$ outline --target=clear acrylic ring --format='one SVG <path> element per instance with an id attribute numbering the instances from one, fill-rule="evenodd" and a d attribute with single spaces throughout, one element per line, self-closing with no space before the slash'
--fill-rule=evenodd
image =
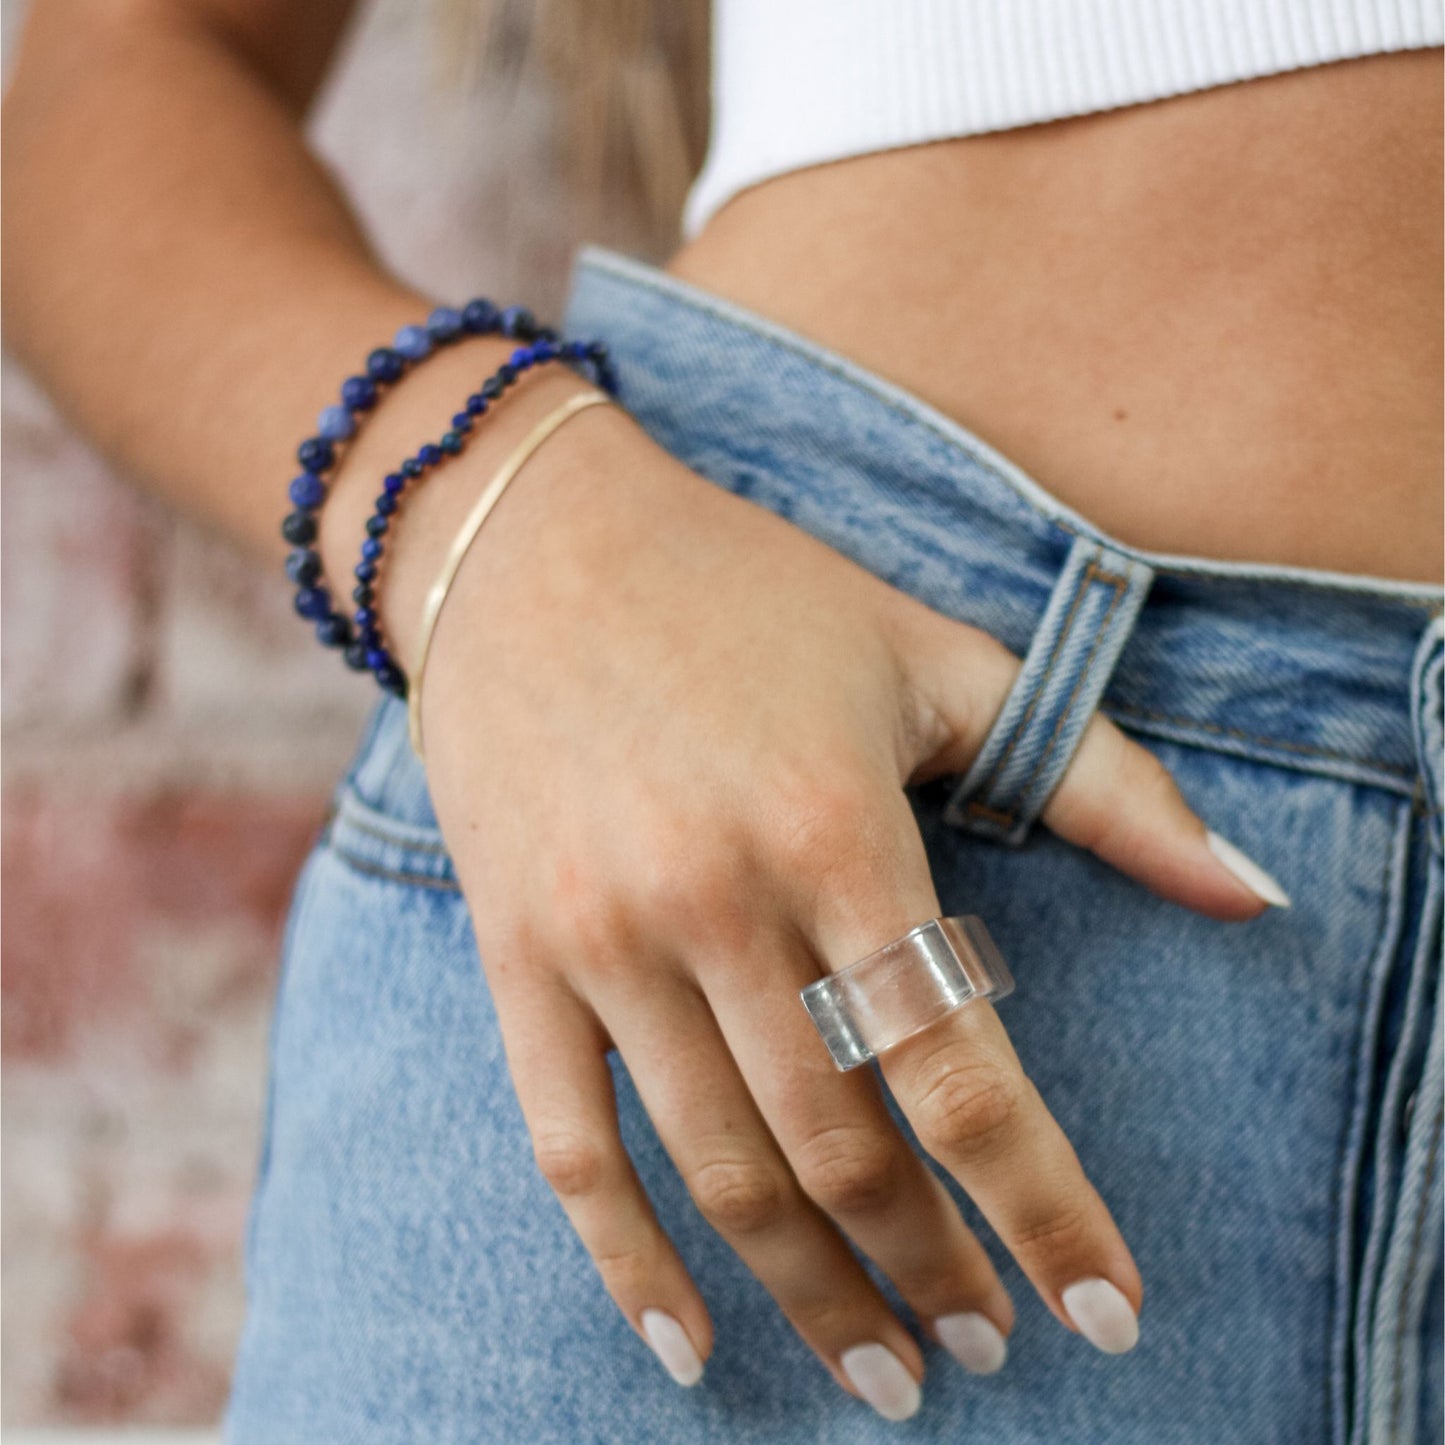
<path id="1" fill-rule="evenodd" d="M 965 916 L 932 919 L 858 961 L 801 989 L 801 998 L 840 1071 L 855 1068 L 977 998 L 998 1001 L 1013 991 L 1013 978 L 979 917 Z"/>

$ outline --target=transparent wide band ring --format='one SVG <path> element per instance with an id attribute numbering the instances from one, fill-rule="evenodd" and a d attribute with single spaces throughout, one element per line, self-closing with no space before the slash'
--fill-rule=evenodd
<path id="1" fill-rule="evenodd" d="M 979 917 L 965 916 L 932 919 L 845 968 L 803 987 L 800 996 L 838 1068 L 845 1071 L 863 1064 L 975 999 L 998 1001 L 1013 991 L 1013 978 Z"/>

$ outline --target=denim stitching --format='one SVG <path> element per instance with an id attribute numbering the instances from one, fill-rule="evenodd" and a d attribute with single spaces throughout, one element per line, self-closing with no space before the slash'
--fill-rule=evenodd
<path id="1" fill-rule="evenodd" d="M 1406 780 L 1415 778 L 1414 769 L 1304 744 L 1257 736 L 1237 729 L 1193 719 L 1174 716 L 1117 702 L 1110 701 L 1108 711 L 1183 727 L 1193 728 L 1260 746 L 1372 768 Z"/>
<path id="2" fill-rule="evenodd" d="M 1055 669 L 1085 595 L 1095 568 L 1095 561 L 1091 561 L 1081 576 L 1073 601 L 1055 637 L 1045 669 L 1035 685 L 1033 695 L 1015 727 L 1009 742 L 976 788 L 981 794 L 1003 769 L 1027 731 L 1028 725 L 1043 696 L 1047 684 Z"/>
<path id="3" fill-rule="evenodd" d="M 1398 817 L 1391 831 L 1391 842 L 1381 883 L 1381 915 L 1366 968 L 1361 971 L 1359 998 L 1353 1012 L 1358 1021 L 1350 1054 L 1350 1067 L 1344 1095 L 1350 1101 L 1337 1150 L 1337 1160 L 1332 1195 L 1334 1202 L 1330 1234 L 1337 1246 L 1336 1268 L 1331 1271 L 1330 1299 L 1326 1314 L 1331 1322 L 1326 1337 L 1326 1356 L 1333 1361 L 1333 1340 L 1341 1325 L 1346 1331 L 1344 1369 L 1350 1369 L 1354 1359 L 1354 1329 L 1345 1300 L 1356 1294 L 1349 1260 L 1342 1260 L 1337 1247 L 1346 1229 L 1353 1231 L 1353 1213 L 1357 1200 L 1358 1174 L 1351 1174 L 1352 1147 L 1357 1117 L 1363 1108 L 1358 1099 L 1362 1055 L 1377 1044 L 1373 1032 L 1366 1038 L 1366 1029 L 1377 1024 L 1371 1006 L 1372 980 L 1378 972 L 1387 971 L 1404 929 L 1403 904 L 1395 895 L 1405 863 L 1404 848 L 1409 829 L 1407 821 Z M 1331 1440 L 1337 1438 L 1332 1417 L 1335 1391 L 1327 1389 L 1325 1414 Z M 1369 1149 L 1367 1109 L 1360 1123 L 1359 1155 Z M 1354 1412 L 1354 1402 L 1348 1398 L 1339 1425 L 1347 1432 Z M 1360 1389 L 1360 1380 L 1354 1381 L 1356 1395 Z M 1347 1311 L 1343 1319 L 1339 1318 L 1342 1308 Z M 1346 1223 L 1347 1209 L 1352 1217 Z"/>
<path id="4" fill-rule="evenodd" d="M 1048 762 L 1106 635 L 1110 621 L 1124 595 L 1128 580 L 1116 574 L 1104 572 L 1092 561 L 1082 576 L 1080 589 L 1059 636 L 1059 646 L 1067 635 L 1082 599 L 1093 579 L 1098 578 L 1115 587 L 1114 595 L 1099 624 L 1089 653 L 1077 674 L 1074 686 L 1044 748 L 1032 769 L 1021 785 L 1019 800 L 1006 815 L 990 809 L 987 814 L 993 820 L 1012 827 L 1027 804 L 1029 791 Z M 1020 725 L 1020 732 L 1010 743 L 1009 752 L 1016 745 L 1029 715 L 1041 696 L 1045 682 L 1053 669 L 1056 657 L 1051 659 L 1048 669 L 1040 680 L 1028 711 Z M 1001 758 L 990 777 L 1002 767 Z"/>
<path id="5" fill-rule="evenodd" d="M 1059 738 L 1108 631 L 1109 622 L 1124 596 L 1123 579 L 1113 578 L 1115 592 L 1100 623 L 1088 655 L 1078 673 L 1073 687 L 1045 748 L 1025 782 L 1019 809 L 1025 807 L 1028 792 L 1056 749 Z"/>
<path id="6" fill-rule="evenodd" d="M 460 893 L 459 884 L 452 879 L 395 869 L 379 864 L 334 842 L 330 844 L 331 850 L 338 859 L 363 874 L 408 885 L 424 887 L 443 892 Z"/>
<path id="7" fill-rule="evenodd" d="M 1423 1182 L 1408 1254 L 1411 1265 L 1418 1259 L 1422 1245 L 1425 1217 L 1434 1192 L 1434 1180 L 1439 1160 L 1442 1131 L 1445 1127 L 1445 1104 L 1436 1110 L 1430 1149 L 1425 1166 Z M 1390 1419 L 1390 1435 L 1393 1440 L 1397 1435 L 1401 1407 L 1403 1352 L 1397 1345 L 1395 1352 Z M 1407 1328 L 1407 1316 L 1411 1297 L 1410 1280 L 1408 1276 L 1401 1289 L 1401 1300 L 1397 1323 L 1397 1339 L 1403 1341 Z"/>
<path id="8" fill-rule="evenodd" d="M 355 828 L 359 832 L 381 842 L 422 854 L 433 855 L 449 855 L 449 850 L 444 841 L 415 840 L 397 832 L 391 832 L 366 819 L 358 817 L 348 808 L 343 821 L 347 827 Z M 418 826 L 416 831 L 431 831 Z"/>
<path id="9" fill-rule="evenodd" d="M 1074 536 L 1087 536 L 1090 541 L 1102 540 L 1068 520 L 1042 511 L 1031 499 L 1024 495 L 992 461 L 970 444 L 967 433 L 956 435 L 924 410 L 914 410 L 843 367 L 829 352 L 805 341 L 763 328 L 742 307 L 732 310 L 708 304 L 706 298 L 667 285 L 644 273 L 621 269 L 596 254 L 580 264 L 630 284 L 640 286 L 700 314 L 749 331 L 761 341 L 799 356 L 860 392 L 866 393 L 895 413 L 924 427 L 945 443 L 962 452 L 1006 486 L 1031 511 Z M 1252 577 L 1236 577 L 1209 569 L 1155 564 L 1148 552 L 1135 557 L 1131 550 L 1121 545 L 1118 549 L 1151 567 L 1156 575 L 1205 578 L 1227 582 L 1252 582 Z M 1319 583 L 1298 579 L 1274 579 L 1290 586 L 1323 586 L 1329 591 L 1380 598 L 1378 590 L 1332 581 Z M 1391 600 L 1428 611 L 1432 616 L 1442 608 L 1439 600 L 1387 594 Z M 928 404 L 918 399 L 918 406 L 927 408 Z"/>

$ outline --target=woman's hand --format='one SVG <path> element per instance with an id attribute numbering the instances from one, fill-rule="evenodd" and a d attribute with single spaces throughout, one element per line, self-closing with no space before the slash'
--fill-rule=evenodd
<path id="1" fill-rule="evenodd" d="M 942 912 L 904 785 L 967 768 L 1017 672 L 1017 659 L 984 633 L 941 616 L 772 513 L 703 480 L 654 445 L 626 414 L 606 407 L 579 415 L 528 462 L 473 544 L 438 624 L 424 686 L 428 786 L 466 897 L 536 1157 L 621 1310 L 683 1384 L 696 1378 L 713 1342 L 706 1306 L 652 1208 L 620 1139 L 606 1051 L 614 1045 L 701 1212 L 738 1252 L 841 1385 L 896 1419 L 917 1407 L 922 1355 L 844 1242 L 844 1233 L 881 1267 L 929 1330 L 975 1370 L 998 1368 L 1014 1312 L 998 1276 L 945 1190 L 893 1124 L 872 1071 L 837 1072 L 798 998 L 798 989 Z M 1107 1209 L 1020 1063 L 992 1007 L 961 1010 L 886 1054 L 881 1070 L 922 1143 L 972 1197 L 1054 1313 L 1108 1351 L 1131 1346 L 1142 1292 L 1138 1270 Z M 1208 850 L 1205 831 L 1154 757 L 1097 716 L 1044 821 L 1163 894 L 1223 919 L 1253 917 L 1263 906 Z"/>

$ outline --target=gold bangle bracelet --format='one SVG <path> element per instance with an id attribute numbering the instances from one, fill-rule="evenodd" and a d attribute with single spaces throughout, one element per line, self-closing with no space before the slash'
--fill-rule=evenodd
<path id="1" fill-rule="evenodd" d="M 454 538 L 439 573 L 429 589 L 417 635 L 416 662 L 407 690 L 410 744 L 418 758 L 422 761 L 421 689 L 427 658 L 440 613 L 462 562 L 483 523 L 505 489 L 538 447 L 572 416 L 591 406 L 611 403 L 611 398 L 601 391 L 591 390 L 574 395 L 545 416 L 517 446 L 479 497 Z"/>

